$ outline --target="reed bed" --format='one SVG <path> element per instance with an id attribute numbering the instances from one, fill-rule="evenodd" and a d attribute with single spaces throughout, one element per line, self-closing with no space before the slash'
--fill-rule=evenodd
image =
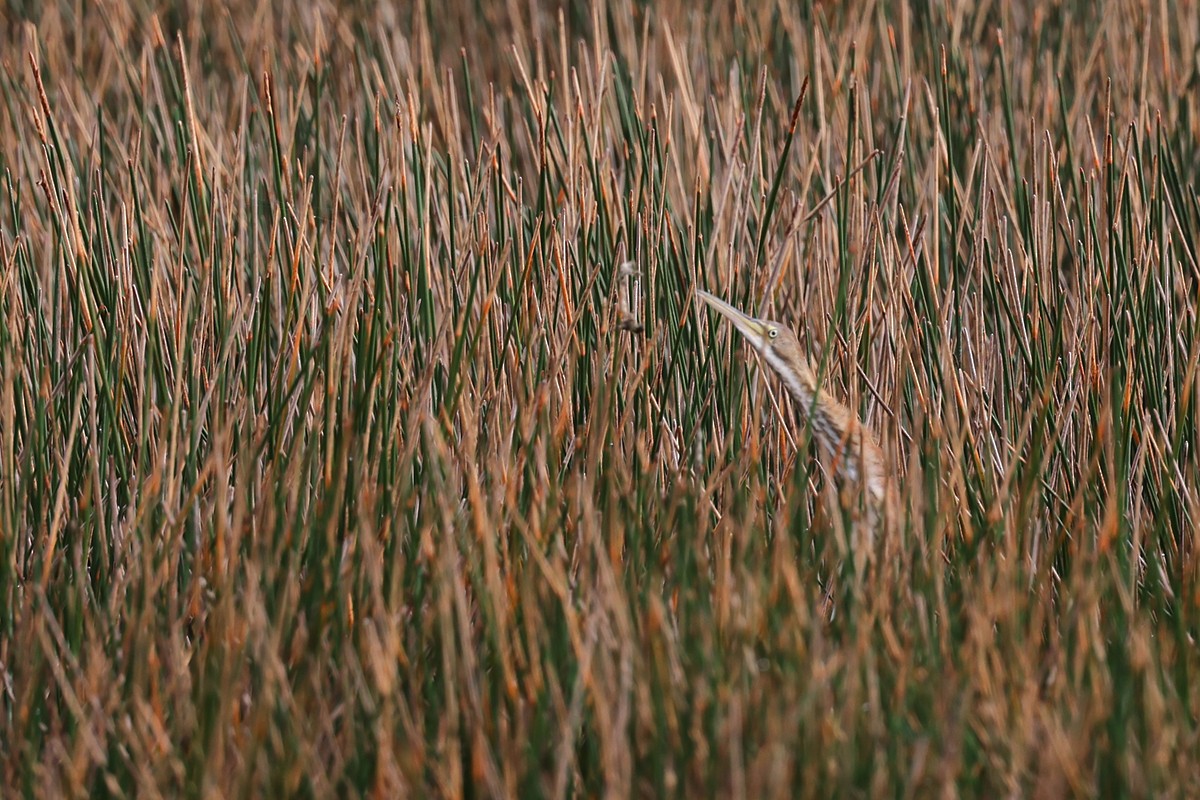
<path id="1" fill-rule="evenodd" d="M 729 3 L 707 11 L 686 2 L 179 4 L 112 1 L 7 5 L 0 20 L 0 779 L 16 797 L 453 797 L 1200 796 L 1200 585 L 1197 580 L 1200 170 L 1200 7 L 1191 2 Z M 868 560 L 851 558 L 854 516 L 822 469 L 788 395 L 741 341 L 694 302 L 697 287 L 794 327 L 834 393 L 864 417 L 894 465 L 902 513 Z M 820 613 L 826 587 L 837 587 L 833 620 Z"/>

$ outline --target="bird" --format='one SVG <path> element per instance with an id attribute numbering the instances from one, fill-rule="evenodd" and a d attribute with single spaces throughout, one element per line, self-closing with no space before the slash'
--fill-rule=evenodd
<path id="1" fill-rule="evenodd" d="M 873 546 L 876 531 L 882 527 L 894 503 L 894 489 L 884 453 L 874 436 L 853 411 L 820 387 L 816 374 L 794 333 L 785 325 L 772 320 L 754 318 L 706 291 L 696 289 L 697 296 L 734 326 L 775 372 L 796 400 L 801 417 L 808 422 L 824 456 L 823 467 L 849 486 L 861 485 L 865 494 L 867 516 L 864 525 L 866 536 L 862 542 L 869 551 Z M 865 556 L 862 547 L 856 546 L 858 554 Z"/>

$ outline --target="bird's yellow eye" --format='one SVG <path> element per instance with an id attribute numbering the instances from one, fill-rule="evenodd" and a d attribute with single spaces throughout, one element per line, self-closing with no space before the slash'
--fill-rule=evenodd
<path id="1" fill-rule="evenodd" d="M 775 339 L 778 337 L 779 333 L 778 329 L 774 327 L 768 327 L 768 335 L 770 339 Z"/>

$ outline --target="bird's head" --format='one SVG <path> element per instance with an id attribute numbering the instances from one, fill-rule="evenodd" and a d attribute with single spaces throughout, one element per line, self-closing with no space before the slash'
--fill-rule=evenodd
<path id="1" fill-rule="evenodd" d="M 804 364 L 806 359 L 797 339 L 789 328 L 775 321 L 751 317 L 717 297 L 702 290 L 696 290 L 697 295 L 716 311 L 728 320 L 767 361 L 778 370 L 783 371 L 781 365 L 791 365 Z"/>

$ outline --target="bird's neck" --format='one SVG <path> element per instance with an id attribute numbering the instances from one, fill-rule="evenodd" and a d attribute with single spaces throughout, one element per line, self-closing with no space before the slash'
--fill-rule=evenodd
<path id="1" fill-rule="evenodd" d="M 766 355 L 768 361 L 780 377 L 800 406 L 800 412 L 807 417 L 811 413 L 815 414 L 821 411 L 823 402 L 818 402 L 819 389 L 815 373 L 806 362 L 794 363 L 784 359 L 774 352 L 768 351 Z"/>
<path id="2" fill-rule="evenodd" d="M 799 412 L 811 425 L 813 435 L 827 455 L 838 462 L 837 471 L 854 480 L 865 477 L 870 491 L 873 495 L 882 490 L 882 455 L 872 437 L 852 411 L 827 393 L 821 391 L 815 373 L 807 362 L 787 362 L 775 353 L 768 353 L 767 358 L 799 404 Z"/>

